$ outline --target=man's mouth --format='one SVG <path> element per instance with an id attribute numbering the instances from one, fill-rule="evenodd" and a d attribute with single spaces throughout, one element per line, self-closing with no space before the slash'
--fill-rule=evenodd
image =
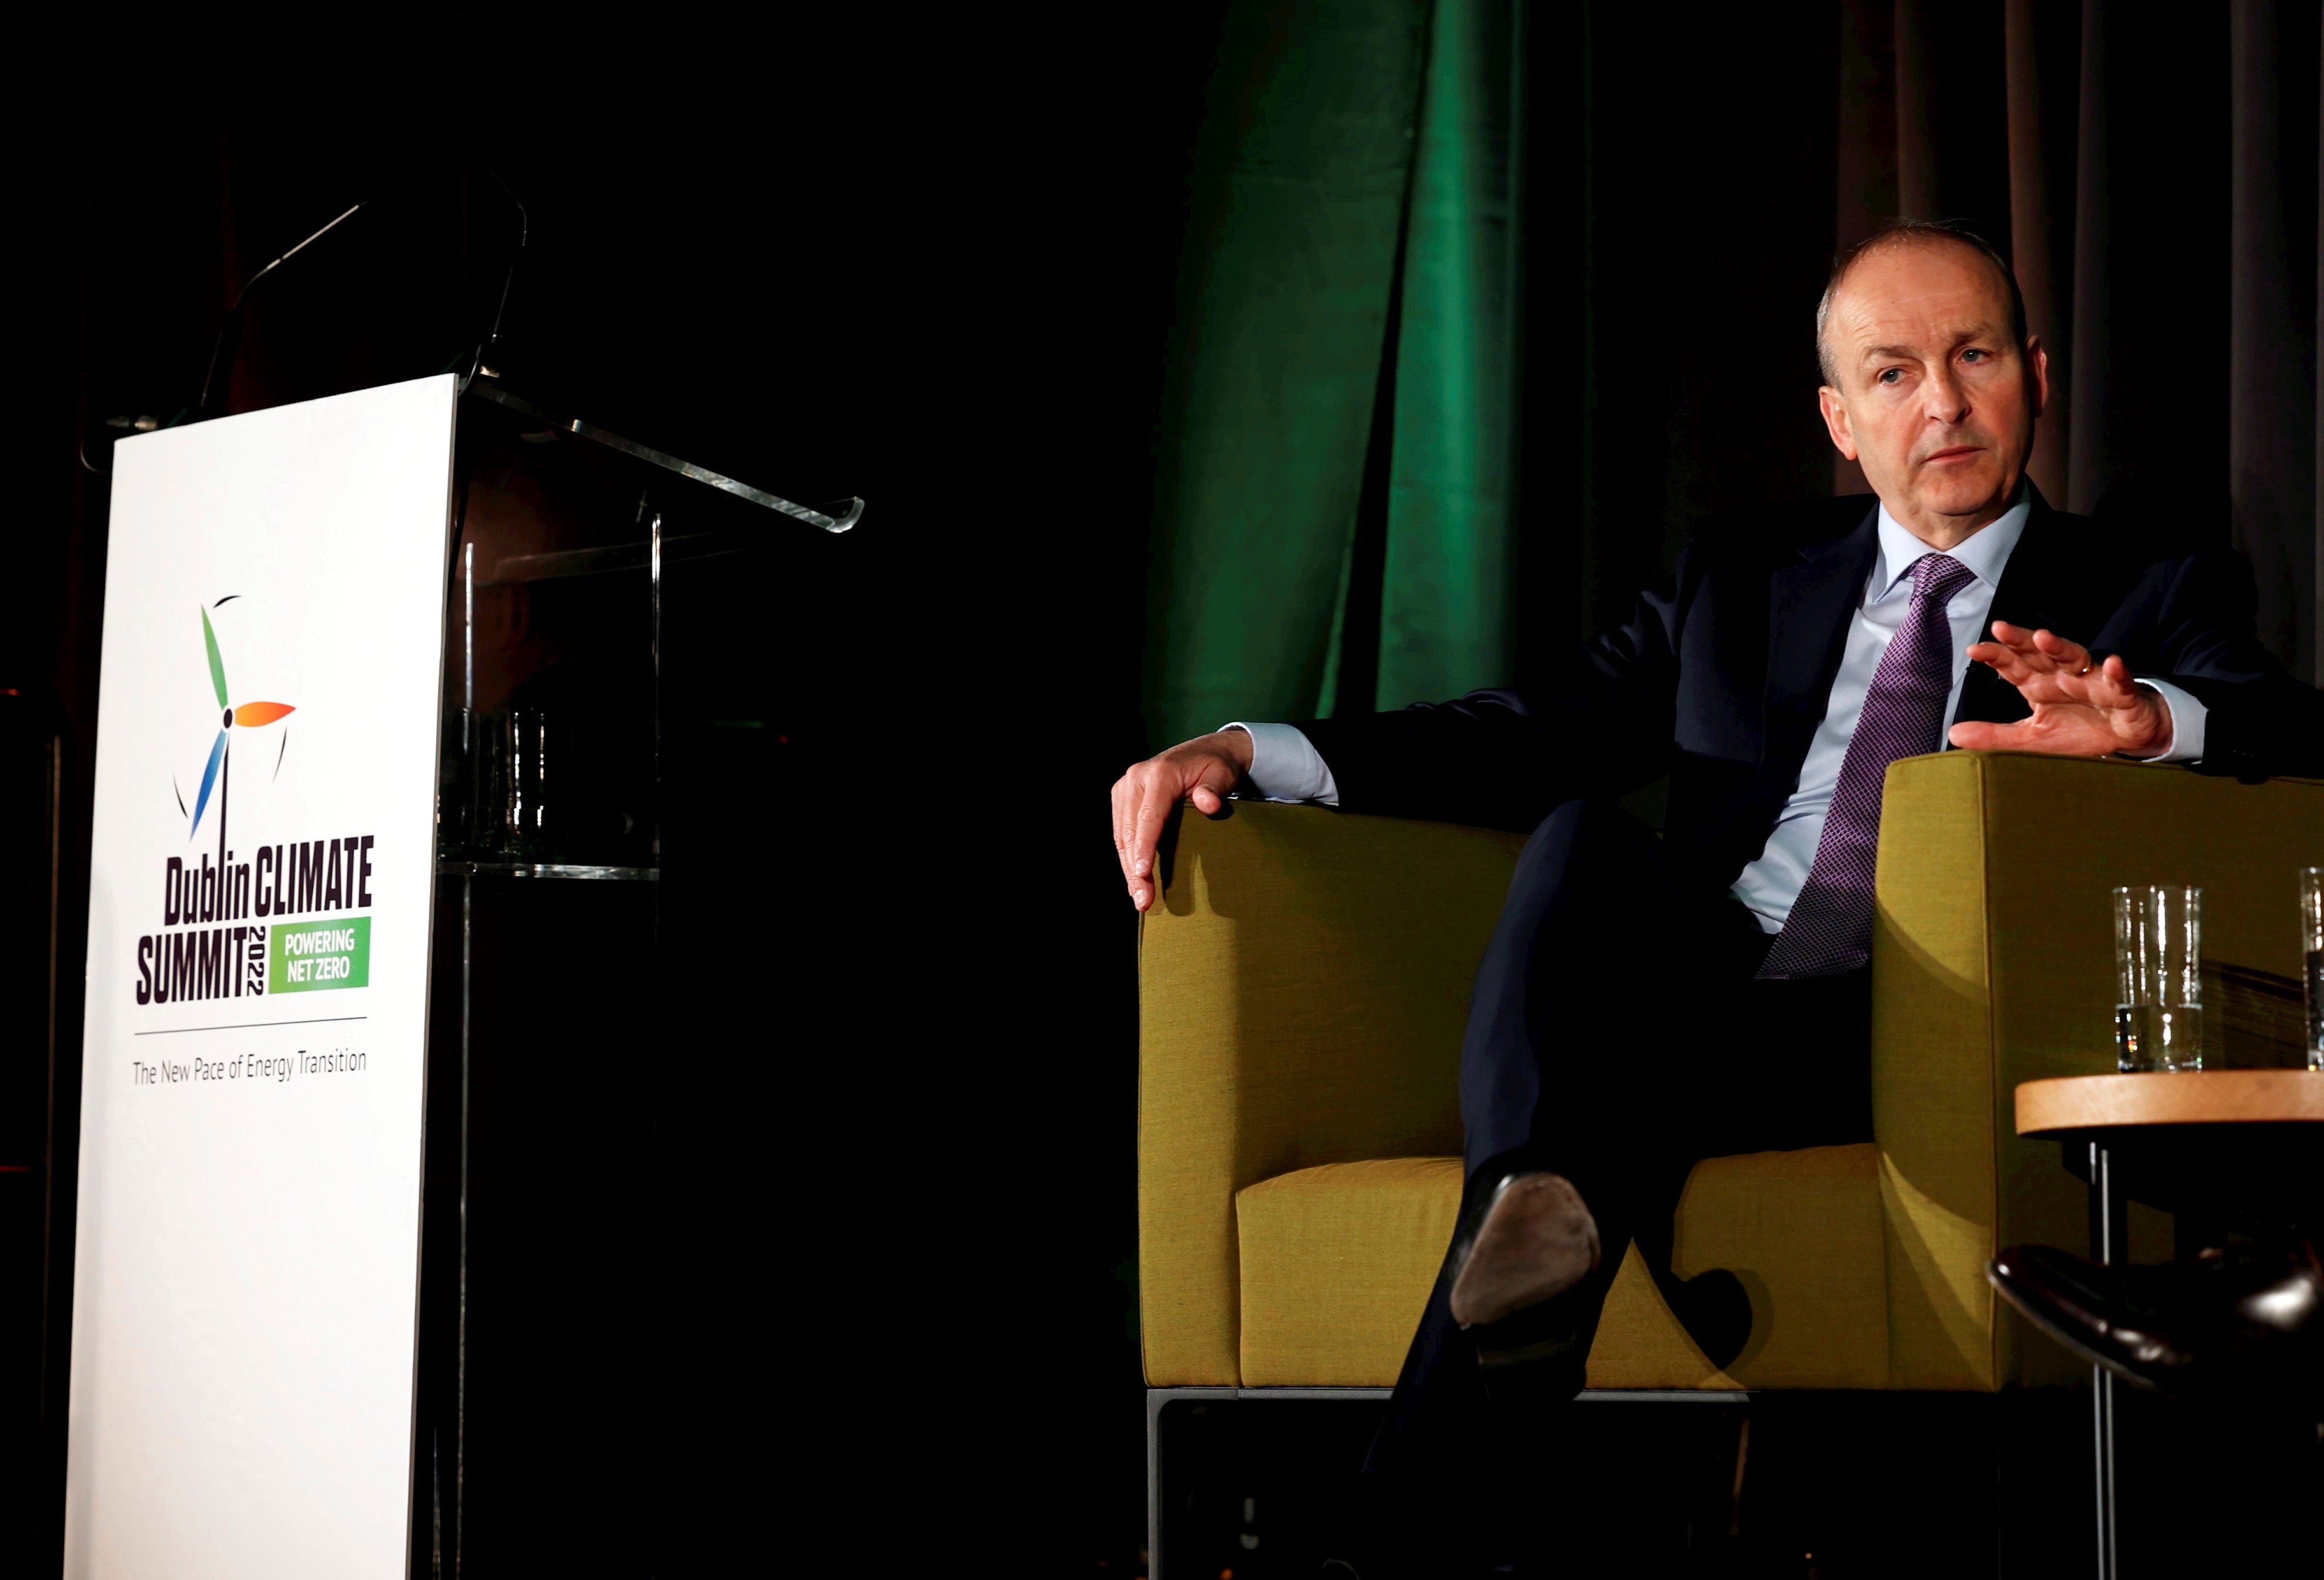
<path id="1" fill-rule="evenodd" d="M 1957 463 L 1983 453 L 1980 447 L 1960 446 L 1944 448 L 1932 453 L 1924 458 L 1923 464 Z"/>

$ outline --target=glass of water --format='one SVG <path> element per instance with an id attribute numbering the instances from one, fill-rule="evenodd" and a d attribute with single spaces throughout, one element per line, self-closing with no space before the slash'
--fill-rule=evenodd
<path id="1" fill-rule="evenodd" d="M 2324 867 L 2308 867 L 2300 873 L 2306 1011 L 2305 1026 L 2305 1049 L 2307 1068 L 2324 1073 Z"/>
<path id="2" fill-rule="evenodd" d="M 2129 1072 L 2200 1070 L 2203 1039 L 2200 964 L 2201 889 L 2181 885 L 2147 885 L 2114 889 L 2117 975 L 2116 1029 L 2119 1070 Z"/>

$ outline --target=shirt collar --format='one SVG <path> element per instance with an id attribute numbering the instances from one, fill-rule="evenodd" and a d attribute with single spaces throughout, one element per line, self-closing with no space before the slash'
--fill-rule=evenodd
<path id="1" fill-rule="evenodd" d="M 1945 553 L 1990 587 L 1997 587 L 2002 572 L 2030 517 L 2031 499 L 2030 485 L 2022 479 L 2015 501 L 2003 515 Z M 1883 504 L 1878 508 L 1879 556 L 1874 566 L 1868 601 L 1877 600 L 1891 590 L 1918 559 L 1934 551 L 1895 520 Z"/>

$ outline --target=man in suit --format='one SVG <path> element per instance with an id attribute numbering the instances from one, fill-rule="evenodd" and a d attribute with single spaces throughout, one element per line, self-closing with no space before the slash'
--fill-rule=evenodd
<path id="1" fill-rule="evenodd" d="M 2319 694 L 2288 677 L 2255 638 L 2249 568 L 2230 550 L 2172 544 L 2052 510 L 2024 475 L 2049 374 L 2009 269 L 1983 242 L 1958 227 L 1898 222 L 1841 258 L 1817 312 L 1821 411 L 1836 447 L 1859 462 L 1877 494 L 1766 513 L 1697 541 L 1624 624 L 1577 650 L 1552 685 L 1370 716 L 1228 726 L 1130 768 L 1113 790 L 1116 846 L 1134 905 L 1152 904 L 1156 839 L 1182 799 L 1213 816 L 1230 792 L 1533 830 L 1474 986 L 1461 1074 L 1468 1181 L 1460 1224 L 1367 1469 L 1408 1506 L 1440 1509 L 1518 1450 L 1497 1420 L 1537 1437 L 1545 1403 L 1572 1399 L 1612 1274 L 1634 1237 L 1681 1318 L 1722 1364 L 1748 1335 L 1748 1302 L 1731 1275 L 1669 1276 L 1671 1214 L 1691 1162 L 1706 1156 L 1869 1140 L 1868 966 L 1882 779 L 1890 761 L 1952 745 L 2196 763 L 2211 772 L 2324 772 Z M 1667 775 L 1666 825 L 1661 840 L 1615 806 L 1616 798 Z"/>

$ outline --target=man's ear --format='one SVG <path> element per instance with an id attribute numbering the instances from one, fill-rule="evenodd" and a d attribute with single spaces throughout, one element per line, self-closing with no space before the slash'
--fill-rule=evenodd
<path id="1" fill-rule="evenodd" d="M 2038 336 L 2028 336 L 2024 348 L 2034 413 L 2037 418 L 2045 413 L 2050 395 L 2050 383 L 2047 373 L 2047 353 Z"/>
<path id="2" fill-rule="evenodd" d="M 1835 388 L 1826 385 L 1819 388 L 1819 406 L 1832 441 L 1842 456 L 1850 460 L 1858 459 L 1857 448 L 1852 438 L 1849 414 L 1843 395 Z"/>

